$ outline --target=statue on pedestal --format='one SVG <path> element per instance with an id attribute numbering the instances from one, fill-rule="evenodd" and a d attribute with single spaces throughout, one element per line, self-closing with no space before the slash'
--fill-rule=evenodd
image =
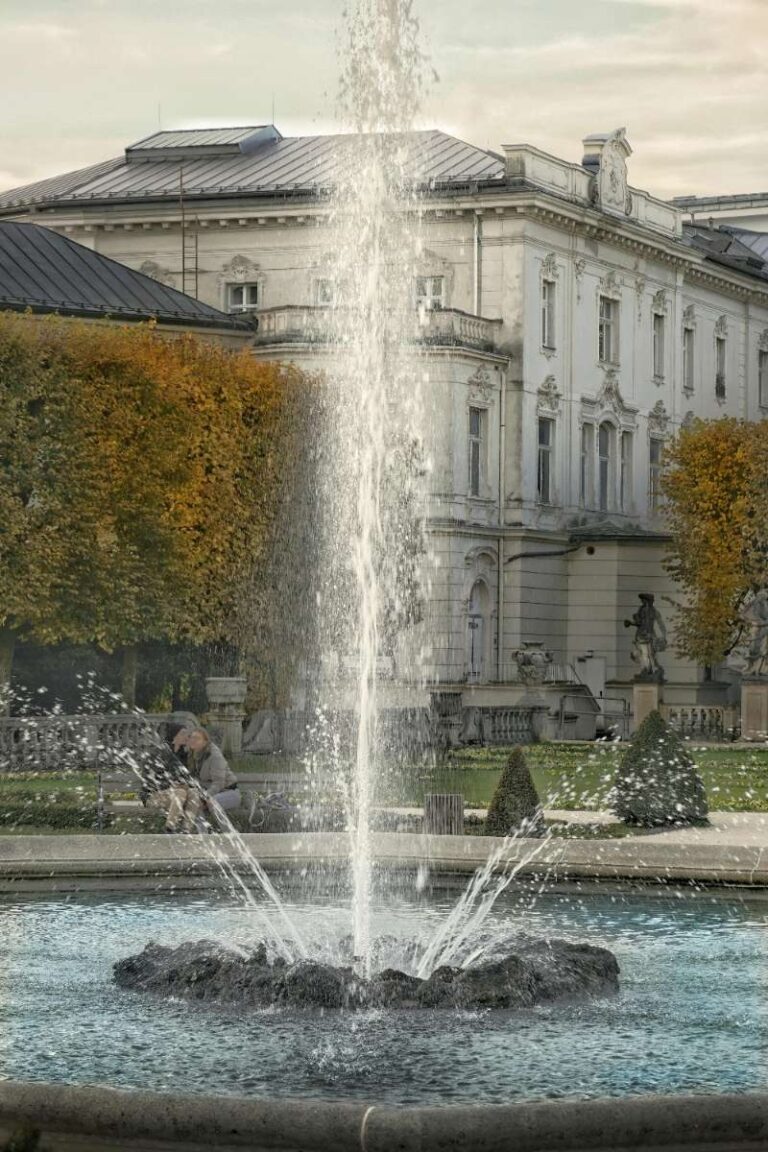
<path id="1" fill-rule="evenodd" d="M 754 594 L 750 600 L 744 604 L 740 613 L 741 629 L 741 638 L 728 660 L 728 664 L 736 669 L 746 678 L 760 678 L 768 676 L 768 589 L 762 589 Z"/>
<path id="2" fill-rule="evenodd" d="M 654 595 L 649 593 L 639 593 L 641 605 L 632 617 L 624 622 L 625 628 L 634 626 L 636 630 L 632 645 L 631 658 L 639 667 L 636 679 L 660 683 L 664 682 L 664 672 L 658 660 L 658 654 L 666 649 L 667 645 L 666 629 L 662 617 L 654 605 Z"/>

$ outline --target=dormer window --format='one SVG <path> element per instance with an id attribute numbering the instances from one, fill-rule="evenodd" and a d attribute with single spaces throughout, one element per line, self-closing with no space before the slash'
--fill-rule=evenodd
<path id="1" fill-rule="evenodd" d="M 415 288 L 416 304 L 419 309 L 430 310 L 440 309 L 444 307 L 444 276 L 439 276 L 416 277 Z"/>
<path id="2" fill-rule="evenodd" d="M 227 310 L 231 313 L 249 312 L 257 309 L 260 304 L 260 298 L 259 283 L 251 283 L 227 284 Z"/>

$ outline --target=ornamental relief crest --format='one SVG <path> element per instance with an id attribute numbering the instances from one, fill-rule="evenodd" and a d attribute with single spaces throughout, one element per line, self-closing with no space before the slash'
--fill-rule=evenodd
<path id="1" fill-rule="evenodd" d="M 237 254 L 222 266 L 222 270 L 218 277 L 220 285 L 227 283 L 241 283 L 260 279 L 260 265 L 244 255 Z"/>
<path id="2" fill-rule="evenodd" d="M 159 283 L 172 288 L 176 287 L 176 277 L 169 269 L 160 265 L 154 261 L 150 260 L 146 260 L 141 265 L 139 269 L 140 273 L 151 278 Z"/>
<path id="3" fill-rule="evenodd" d="M 683 328 L 695 329 L 696 325 L 696 313 L 694 304 L 690 304 L 684 309 L 682 318 Z"/>
<path id="4" fill-rule="evenodd" d="M 666 433 L 667 428 L 669 421 L 669 416 L 667 412 L 663 401 L 659 400 L 649 412 L 648 421 L 650 431 L 662 434 Z"/>
<path id="5" fill-rule="evenodd" d="M 652 312 L 659 314 L 664 314 L 668 311 L 669 303 L 667 289 L 661 288 L 653 295 L 652 302 Z"/>
<path id="6" fill-rule="evenodd" d="M 622 292 L 622 284 L 615 270 L 611 269 L 599 282 L 599 288 L 600 294 L 619 299 Z"/>
<path id="7" fill-rule="evenodd" d="M 585 141 L 585 148 L 593 147 L 599 151 L 599 168 L 593 180 L 591 193 L 593 201 L 599 206 L 628 215 L 632 212 L 632 196 L 629 190 L 627 171 L 627 160 L 632 150 L 626 138 L 626 128 L 620 128 L 606 136 L 599 136 L 588 137 Z"/>
<path id="8" fill-rule="evenodd" d="M 761 351 L 768 351 L 768 328 L 763 330 L 758 339 L 758 349 Z"/>
<path id="9" fill-rule="evenodd" d="M 542 279 L 557 280 L 559 276 L 559 270 L 555 253 L 551 252 L 542 261 L 541 269 Z"/>
<path id="10" fill-rule="evenodd" d="M 491 375 L 487 368 L 483 365 L 480 365 L 473 374 L 468 378 L 467 383 L 471 388 L 475 390 L 486 404 L 492 400 L 495 389 Z"/>
<path id="11" fill-rule="evenodd" d="M 726 338 L 728 333 L 727 315 L 721 315 L 716 322 L 714 328 L 714 333 L 717 338 Z"/>
<path id="12" fill-rule="evenodd" d="M 557 388 L 554 375 L 548 375 L 537 391 L 538 399 L 537 411 L 541 413 L 543 412 L 554 415 L 558 415 L 560 408 L 561 394 Z"/>

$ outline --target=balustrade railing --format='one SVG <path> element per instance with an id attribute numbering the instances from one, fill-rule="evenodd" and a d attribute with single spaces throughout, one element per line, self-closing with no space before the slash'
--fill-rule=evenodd
<path id="1" fill-rule="evenodd" d="M 738 735 L 738 713 L 735 708 L 721 705 L 669 705 L 661 704 L 660 710 L 663 717 L 678 734 L 686 738 L 708 741 L 725 741 L 732 740 Z"/>
<path id="2" fill-rule="evenodd" d="M 469 347 L 480 350 L 491 350 L 495 347 L 500 321 L 477 316 L 457 309 L 434 309 L 414 313 L 413 339 L 415 343 Z M 263 344 L 307 342 L 311 343 L 327 341 L 334 337 L 328 308 L 316 306 L 287 305 L 260 311 L 258 315 L 258 328 L 254 343 Z"/>
<path id="3" fill-rule="evenodd" d="M 479 708 L 482 740 L 485 744 L 500 745 L 528 744 L 534 742 L 536 738 L 534 723 L 534 709 L 521 707 L 498 707 L 488 706 Z"/>
<path id="4" fill-rule="evenodd" d="M 139 753 L 157 743 L 164 724 L 172 718 L 167 714 L 132 713 L 108 715 L 51 715 L 39 717 L 0 717 L 0 772 L 85 770 L 94 769 L 108 754 L 120 751 Z"/>

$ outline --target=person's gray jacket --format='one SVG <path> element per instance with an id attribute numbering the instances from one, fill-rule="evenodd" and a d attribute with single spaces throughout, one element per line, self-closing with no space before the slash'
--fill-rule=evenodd
<path id="1" fill-rule="evenodd" d="M 200 785 L 212 796 L 233 787 L 236 783 L 236 779 L 222 751 L 214 743 L 209 743 L 194 759 L 193 772 L 197 775 Z"/>

